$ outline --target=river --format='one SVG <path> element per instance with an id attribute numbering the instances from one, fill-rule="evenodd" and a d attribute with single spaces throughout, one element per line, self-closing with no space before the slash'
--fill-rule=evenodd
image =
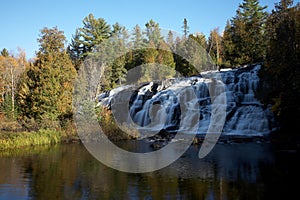
<path id="1" fill-rule="evenodd" d="M 287 199 L 298 192 L 299 166 L 298 162 L 299 152 L 278 147 L 268 142 L 252 141 L 253 142 L 230 143 L 218 143 L 209 155 L 202 159 L 197 158 L 200 146 L 192 145 L 182 157 L 168 167 L 150 173 L 136 174 L 121 172 L 107 167 L 91 156 L 82 144 L 63 144 L 52 146 L 46 146 L 30 147 L 22 150 L 4 151 L 0 153 L 0 199 L 110 199 Z M 138 148 L 145 145 L 136 140 L 119 144 L 131 148 Z"/>

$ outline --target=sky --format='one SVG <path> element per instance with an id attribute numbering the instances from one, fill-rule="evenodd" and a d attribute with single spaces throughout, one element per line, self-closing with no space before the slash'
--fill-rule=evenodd
<path id="1" fill-rule="evenodd" d="M 222 31 L 226 25 L 226 21 L 232 18 L 235 14 L 238 6 L 243 0 L 152 0 L 150 1 L 136 0 L 42 0 L 3 0 L 0 5 L 0 25 L 1 29 L 0 34 L 0 51 L 4 48 L 8 49 L 12 53 L 17 53 L 18 48 L 25 50 L 28 59 L 35 57 L 35 53 L 39 48 L 37 40 L 40 35 L 40 30 L 45 27 L 51 28 L 57 26 L 59 30 L 64 31 L 68 43 L 74 34 L 76 29 L 83 26 L 82 20 L 91 13 L 97 18 L 104 18 L 108 24 L 112 25 L 117 22 L 124 26 L 130 31 L 137 24 L 142 27 L 151 19 L 158 23 L 162 29 L 173 30 L 182 34 L 183 19 L 186 18 L 188 23 L 190 33 L 202 32 L 208 37 L 211 30 L 217 27 Z M 267 11 L 271 11 L 278 0 L 260 0 L 260 5 L 268 5 Z"/>

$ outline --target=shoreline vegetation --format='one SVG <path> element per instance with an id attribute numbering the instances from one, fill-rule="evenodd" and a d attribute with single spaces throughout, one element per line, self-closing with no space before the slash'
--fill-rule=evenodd
<path id="1" fill-rule="evenodd" d="M 52 145 L 60 143 L 69 143 L 80 142 L 80 139 L 77 134 L 75 124 L 71 122 L 63 129 L 59 129 L 41 128 L 37 130 L 31 131 L 24 130 L 24 128 L 15 122 L 5 122 L 0 128 L 0 151 L 26 147 L 31 146 L 48 145 Z M 109 139 L 114 142 L 122 140 L 128 140 L 137 138 L 137 132 L 135 136 L 129 135 L 125 133 L 120 129 L 116 123 L 110 110 L 104 108 L 97 110 L 99 123 L 102 129 Z"/>
<path id="2" fill-rule="evenodd" d="M 287 144 L 299 142 L 300 118 L 299 94 L 300 90 L 300 3 L 294 4 L 293 0 L 279 0 L 270 13 L 265 11 L 266 7 L 260 5 L 258 0 L 241 0 L 235 16 L 229 20 L 222 34 L 218 27 L 213 30 L 207 38 L 203 33 L 190 33 L 187 19 L 183 19 L 183 36 L 177 37 L 170 31 L 167 37 L 163 37 L 159 24 L 151 19 L 145 25 L 145 33 L 138 24 L 133 29 L 133 37 L 128 38 L 128 29 L 117 22 L 111 26 L 102 18 L 95 18 L 92 13 L 83 19 L 83 26 L 78 28 L 68 44 L 64 32 L 55 27 L 51 28 L 43 28 L 38 39 L 39 47 L 35 58 L 27 61 L 25 51 L 19 48 L 18 53 L 10 53 L 5 47 L 0 53 L 0 150 L 18 148 L 28 146 L 66 142 L 79 141 L 73 119 L 74 85 L 75 79 L 81 76 L 83 64 L 86 58 L 96 56 L 95 48 L 111 37 L 116 37 L 120 38 L 121 47 L 116 50 L 125 49 L 131 45 L 140 50 L 133 51 L 119 57 L 115 62 L 106 64 L 103 72 L 106 76 L 96 83 L 82 87 L 83 91 L 87 88 L 93 88 L 96 84 L 95 93 L 108 91 L 116 87 L 123 82 L 127 72 L 138 66 L 155 63 L 171 67 L 166 72 L 165 69 L 141 71 L 141 82 L 148 82 L 153 73 L 162 78 L 175 77 L 174 70 L 186 77 L 197 75 L 199 71 L 208 70 L 206 56 L 194 51 L 194 47 L 186 48 L 189 41 L 196 41 L 207 52 L 218 68 L 230 68 L 257 63 L 263 63 L 260 77 L 261 83 L 258 88 L 257 97 L 264 105 L 272 105 L 272 110 L 280 126 L 280 131 L 273 135 L 278 138 L 282 138 Z M 112 140 L 135 139 L 135 133 L 130 137 L 123 133 L 114 121 L 110 110 L 97 110 L 98 120 L 105 133 Z M 198 63 L 193 65 L 183 58 L 173 53 L 172 48 L 193 56 Z M 95 69 L 91 69 L 84 76 L 88 77 Z M 109 55 L 119 53 L 111 48 Z M 196 70 L 196 66 L 202 67 Z"/>
<path id="3" fill-rule="evenodd" d="M 12 149 L 16 149 L 26 147 L 33 146 L 48 145 L 52 145 L 60 143 L 65 143 L 76 142 L 80 141 L 76 135 L 71 136 L 66 134 L 64 131 L 60 131 L 48 129 L 41 129 L 37 131 L 20 131 L 16 132 L 0 131 L 0 151 Z"/>
<path id="4" fill-rule="evenodd" d="M 50 130 L 44 129 L 46 130 L 40 130 L 36 132 L 25 132 L 27 131 L 21 132 L 1 132 L 0 135 L 0 150 L 13 149 L 29 146 L 42 145 L 51 144 L 55 144 L 61 141 L 61 133 L 57 131 Z"/>
<path id="5" fill-rule="evenodd" d="M 29 132 L 27 131 L 18 132 L 14 132 L 0 131 L 0 149 L 1 153 L 13 151 L 22 151 L 22 149 L 42 147 L 47 147 L 54 146 L 58 144 L 62 144 L 81 143 L 81 142 L 77 135 L 70 136 L 63 131 L 52 130 L 48 129 L 40 129 L 42 130 Z M 232 144 L 253 142 L 258 143 L 271 143 L 277 146 L 284 151 L 298 151 L 300 148 L 299 141 L 300 143 L 300 137 L 291 136 L 287 134 L 282 134 L 277 131 L 271 133 L 267 135 L 259 136 L 225 135 L 221 135 L 217 143 L 218 144 L 230 145 Z M 120 130 L 118 130 L 116 134 L 108 135 L 111 141 L 116 142 L 130 140 L 137 140 L 139 137 L 130 137 Z M 149 146 L 153 148 L 153 150 L 157 150 L 163 147 L 168 139 L 164 138 L 157 139 L 157 137 L 153 142 L 149 142 Z M 202 145 L 205 135 L 196 135 L 191 145 Z M 119 128 L 111 125 L 110 130 Z"/>

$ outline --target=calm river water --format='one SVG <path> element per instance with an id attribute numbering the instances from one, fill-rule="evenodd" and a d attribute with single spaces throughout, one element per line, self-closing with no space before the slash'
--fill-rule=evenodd
<path id="1" fill-rule="evenodd" d="M 218 144 L 208 156 L 200 160 L 198 156 L 199 146 L 191 146 L 187 152 L 176 162 L 165 168 L 154 172 L 141 174 L 133 174 L 116 171 L 102 164 L 89 154 L 82 144 L 69 144 L 50 146 L 33 147 L 23 150 L 6 152 L 0 152 L 0 199 L 41 199 L 45 200 L 64 199 L 163 199 L 262 199 L 288 199 L 294 195 L 298 195 L 299 187 L 297 183 L 299 179 L 299 152 L 275 147 L 269 143 L 245 142 L 244 143 Z M 120 145 L 135 146 L 143 145 L 136 141 Z"/>

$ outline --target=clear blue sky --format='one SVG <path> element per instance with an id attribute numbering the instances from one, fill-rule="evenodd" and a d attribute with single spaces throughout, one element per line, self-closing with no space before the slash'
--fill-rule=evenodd
<path id="1" fill-rule="evenodd" d="M 6 0 L 1 2 L 0 20 L 0 51 L 4 48 L 16 52 L 18 46 L 26 51 L 28 59 L 34 57 L 38 47 L 37 39 L 42 28 L 46 27 L 50 28 L 56 26 L 63 31 L 69 42 L 76 29 L 82 26 L 82 21 L 90 12 L 97 18 L 103 18 L 111 25 L 118 22 L 130 30 L 137 24 L 144 28 L 145 23 L 151 19 L 159 23 L 160 27 L 166 29 L 171 29 L 181 33 L 182 29 L 183 19 L 186 18 L 190 29 L 190 33 L 202 32 L 207 36 L 212 28 L 219 27 L 222 32 L 224 28 L 227 20 L 233 17 L 238 6 L 243 0 L 179 0 L 150 0 L 148 1 L 138 0 L 40 0 Z M 268 5 L 269 12 L 279 0 L 260 0 L 260 5 Z"/>

